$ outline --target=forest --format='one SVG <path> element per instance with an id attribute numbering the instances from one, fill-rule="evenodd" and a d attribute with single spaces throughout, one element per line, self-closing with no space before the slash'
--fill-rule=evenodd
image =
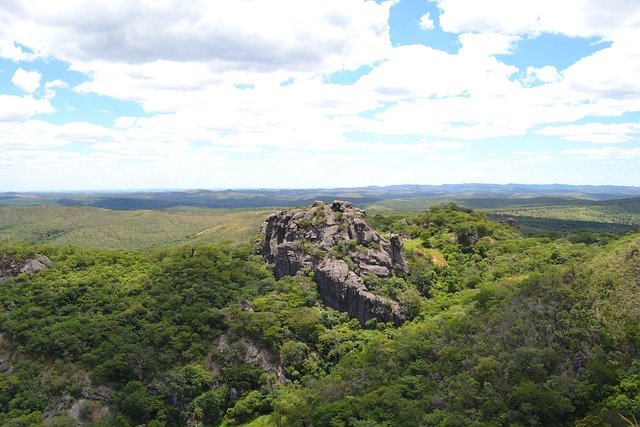
<path id="1" fill-rule="evenodd" d="M 276 281 L 270 267 L 255 253 L 254 236 L 222 241 L 184 240 L 128 249 L 30 241 L 0 240 L 0 271 L 36 258 L 48 260 L 43 271 L 0 275 L 0 426 L 85 426 L 325 426 L 329 427 L 454 426 L 636 426 L 640 417 L 640 233 L 576 227 L 529 234 L 483 212 L 450 202 L 415 213 L 372 211 L 367 222 L 382 234 L 395 233 L 402 237 L 407 269 L 389 278 L 370 277 L 365 284 L 374 293 L 399 302 L 409 318 L 402 326 L 373 321 L 364 324 L 324 305 L 309 270 Z"/>

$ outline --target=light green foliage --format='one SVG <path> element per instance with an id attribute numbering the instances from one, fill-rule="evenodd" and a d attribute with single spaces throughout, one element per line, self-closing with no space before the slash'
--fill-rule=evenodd
<path id="1" fill-rule="evenodd" d="M 76 427 L 77 423 L 75 419 L 65 415 L 61 415 L 52 418 L 52 419 L 46 421 L 44 424 L 45 427 Z"/>
<path id="2" fill-rule="evenodd" d="M 325 209 L 322 204 L 321 206 L 317 208 L 314 210 L 312 219 L 314 226 L 321 226 L 325 224 L 326 224 L 327 219 L 326 218 L 326 213 Z"/>
<path id="3" fill-rule="evenodd" d="M 116 211 L 83 206 L 68 207 L 60 206 L 0 206 L 0 239 L 27 242 L 34 244 L 50 244 L 58 246 L 70 245 L 90 248 L 145 249 L 182 243 L 197 245 L 223 241 L 245 242 L 255 234 L 262 222 L 274 210 L 262 209 L 219 209 L 173 208 L 162 211 L 156 210 Z"/>
<path id="4" fill-rule="evenodd" d="M 272 404 L 271 397 L 263 394 L 255 390 L 248 393 L 238 400 L 233 407 L 228 409 L 224 420 L 230 425 L 237 425 L 241 423 L 249 421 L 262 413 L 270 411 Z"/>

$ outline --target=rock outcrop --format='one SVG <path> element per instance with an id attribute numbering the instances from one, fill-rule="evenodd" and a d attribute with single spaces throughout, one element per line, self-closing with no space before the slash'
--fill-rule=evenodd
<path id="1" fill-rule="evenodd" d="M 0 281 L 7 277 L 14 277 L 20 274 L 25 274 L 30 275 L 46 269 L 51 266 L 52 262 L 49 258 L 43 255 L 36 255 L 23 261 L 18 261 L 12 258 L 0 258 Z"/>
<path id="2" fill-rule="evenodd" d="M 287 210 L 270 216 L 262 226 L 261 235 L 264 239 L 259 242 L 257 250 L 269 264 L 273 264 L 274 273 L 277 279 L 295 274 L 302 269 L 312 270 L 324 303 L 357 319 L 363 324 L 374 318 L 379 321 L 400 324 L 405 320 L 403 310 L 397 303 L 373 294 L 365 287 L 363 276 L 390 277 L 394 270 L 405 270 L 405 262 L 401 252 L 402 245 L 398 236 L 382 237 L 366 223 L 366 213 L 348 202 L 336 201 L 331 204 L 316 201 L 311 207 Z"/>

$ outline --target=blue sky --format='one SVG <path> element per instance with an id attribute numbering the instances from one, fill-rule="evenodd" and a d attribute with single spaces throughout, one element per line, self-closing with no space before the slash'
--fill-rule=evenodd
<path id="1" fill-rule="evenodd" d="M 398 1 L 326 0 L 318 3 L 296 0 L 237 0 L 233 2 L 113 0 L 109 2 L 31 0 L 18 3 L 0 2 L 0 191 L 40 191 L 175 188 L 300 188 L 408 184 L 480 183 L 540 183 L 640 185 L 640 34 L 640 10 L 634 0 L 616 0 L 612 4 L 596 0 L 484 0 L 402 0 Z"/>

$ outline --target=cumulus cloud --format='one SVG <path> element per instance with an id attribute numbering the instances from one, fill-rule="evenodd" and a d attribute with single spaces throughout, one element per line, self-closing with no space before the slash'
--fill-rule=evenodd
<path id="1" fill-rule="evenodd" d="M 556 67 L 552 66 L 544 66 L 540 68 L 529 66 L 526 69 L 526 76 L 524 80 L 525 85 L 529 85 L 537 81 L 537 82 L 548 83 L 557 81 L 561 79 L 561 75 L 557 71 Z"/>
<path id="2" fill-rule="evenodd" d="M 390 47 L 387 22 L 390 3 L 333 0 L 304 6 L 295 1 L 240 1 L 224 7 L 204 1 L 193 2 L 187 7 L 177 1 L 128 3 L 123 0 L 96 5 L 88 10 L 77 0 L 77 7 L 59 8 L 47 2 L 35 0 L 13 14 L 22 17 L 4 31 L 42 55 L 70 58 L 70 68 L 91 77 L 74 89 L 77 93 L 103 95 L 139 103 L 147 113 L 175 114 L 170 121 L 187 134 L 216 138 L 216 134 L 251 132 L 245 139 L 257 139 L 255 135 L 274 135 L 273 128 L 299 123 L 320 127 L 306 132 L 275 132 L 300 137 L 330 127 L 328 135 L 343 140 L 340 133 L 356 130 L 373 130 L 387 134 L 429 134 L 467 138 L 522 134 L 535 125 L 557 120 L 575 120 L 588 114 L 620 114 L 631 109 L 635 101 L 632 88 L 639 85 L 631 36 L 565 70 L 562 75 L 553 67 L 527 68 L 523 82 L 514 79 L 519 70 L 496 59 L 495 55 L 512 53 L 522 34 L 548 30 L 573 35 L 572 20 L 554 21 L 566 7 L 546 2 L 511 2 L 490 0 L 495 8 L 464 0 L 442 0 L 437 3 L 450 31 L 459 31 L 460 53 L 452 54 L 420 45 Z M 318 77 L 343 69 L 353 69 L 363 64 L 374 64 L 373 70 L 352 86 L 328 84 Z M 619 65 L 622 83 L 609 78 L 611 61 Z M 621 16 L 616 10 L 607 22 L 619 32 Z M 254 89 L 240 91 L 234 84 L 250 83 Z M 282 88 L 279 83 L 293 77 L 293 84 Z M 375 111 L 374 118 L 363 118 L 367 111 Z M 579 23 L 597 18 L 579 16 Z M 547 88 L 528 87 L 535 81 Z M 168 30 L 160 32 L 149 30 L 158 26 Z M 627 28 L 635 21 L 626 15 Z M 36 25 L 40 31 L 26 31 Z M 566 25 L 565 31 L 552 25 Z"/>
<path id="3" fill-rule="evenodd" d="M 43 82 L 39 71 L 18 70 L 11 81 L 25 92 L 25 97 L 0 95 L 0 122 L 0 146 L 5 149 L 65 147 L 74 141 L 81 141 L 94 151 L 96 164 L 124 168 L 120 161 L 128 156 L 157 169 L 176 161 L 194 163 L 193 176 L 204 177 L 207 169 L 199 159 L 207 159 L 239 183 L 242 177 L 231 169 L 233 153 L 242 153 L 246 164 L 268 173 L 270 163 L 259 156 L 288 153 L 302 163 L 290 167 L 291 173 L 320 167 L 313 161 L 335 162 L 375 161 L 365 153 L 384 154 L 385 162 L 407 162 L 407 154 L 432 159 L 446 150 L 459 150 L 484 138 L 525 136 L 534 133 L 571 142 L 617 143 L 637 139 L 638 129 L 630 124 L 575 127 L 563 125 L 589 117 L 616 117 L 638 110 L 640 99 L 639 11 L 633 0 L 614 0 L 606 4 L 595 0 L 539 1 L 486 0 L 437 0 L 441 29 L 458 34 L 458 52 L 449 52 L 419 44 L 391 46 L 389 32 L 390 1 L 332 0 L 311 3 L 292 0 L 242 0 L 226 3 L 197 0 L 189 2 L 115 0 L 88 4 L 86 0 L 71 0 L 63 7 L 46 0 L 0 3 L 0 57 L 18 61 L 55 58 L 87 79 L 71 89 L 78 96 L 96 94 L 136 103 L 146 112 L 142 117 L 127 116 L 115 119 L 111 128 L 86 124 L 56 125 L 29 119 L 37 114 L 52 113 L 68 86 L 62 79 Z M 517 44 L 545 32 L 576 37 L 593 37 L 611 42 L 608 46 L 562 70 L 552 66 L 525 66 L 501 55 L 517 54 Z M 515 162 L 529 165 L 555 161 L 554 155 L 534 150 L 517 150 L 499 165 L 516 174 Z M 413 143 L 367 142 L 366 134 L 413 137 Z M 366 75 L 354 74 L 354 84 L 337 84 L 336 74 L 366 68 Z M 422 30 L 433 30 L 435 17 L 428 13 L 414 17 Z M 611 157 L 628 151 L 597 151 Z M 460 173 L 460 178 L 477 176 L 471 169 Z M 419 165 L 402 172 L 421 174 Z M 487 178 L 497 169 L 487 167 Z M 589 155 L 575 151 L 566 155 Z"/>
<path id="4" fill-rule="evenodd" d="M 35 71 L 26 71 L 20 67 L 14 74 L 11 80 L 13 84 L 25 92 L 29 94 L 33 94 L 40 86 L 40 81 L 42 76 L 39 72 Z"/>
<path id="5" fill-rule="evenodd" d="M 50 81 L 45 83 L 45 88 L 49 89 L 50 88 L 67 88 L 70 86 L 66 83 L 59 79 L 55 79 L 57 80 Z"/>
<path id="6" fill-rule="evenodd" d="M 419 21 L 419 25 L 420 29 L 427 31 L 435 28 L 434 21 L 430 18 L 430 13 L 425 13 L 427 14 L 422 15 Z"/>
<path id="7" fill-rule="evenodd" d="M 51 99 L 55 97 L 56 93 L 56 88 L 67 88 L 69 87 L 67 83 L 60 80 L 61 79 L 55 79 L 57 80 L 46 82 L 45 85 L 45 93 L 44 97 L 47 99 Z"/>
<path id="8" fill-rule="evenodd" d="M 0 39 L 0 58 L 4 58 L 9 59 L 15 61 L 23 61 L 30 60 L 34 55 L 24 51 L 21 46 L 15 44 L 14 40 L 8 39 Z"/>
<path id="9" fill-rule="evenodd" d="M 583 97 L 598 102 L 602 102 L 611 115 L 619 115 L 629 111 L 636 111 L 640 96 L 640 81 L 638 77 L 640 73 L 640 53 L 637 42 L 640 37 L 640 28 L 616 31 L 611 35 L 615 36 L 611 46 L 581 59 L 567 69 L 563 71 L 563 75 L 572 90 L 581 92 Z"/>
<path id="10" fill-rule="evenodd" d="M 47 99 L 35 99 L 30 96 L 21 97 L 9 95 L 0 94 L 0 125 L 3 122 L 9 122 L 25 120 L 37 114 L 47 114 L 55 112 L 55 109 Z"/>
<path id="11" fill-rule="evenodd" d="M 45 0 L 33 0 L 14 13 L 18 18 L 9 26 L 8 35 L 18 42 L 31 47 L 41 54 L 86 63 L 105 61 L 127 64 L 143 64 L 157 61 L 194 62 L 208 63 L 220 71 L 227 69 L 251 69 L 264 72 L 282 69 L 304 71 L 343 67 L 352 68 L 379 59 L 380 53 L 389 49 L 387 18 L 390 2 L 379 4 L 370 1 L 352 0 L 329 0 L 322 2 L 301 2 L 293 0 L 242 0 L 226 3 L 195 0 L 186 5 L 180 1 L 144 1 L 132 2 L 124 0 L 88 4 L 83 0 L 71 0 L 61 7 Z"/>

